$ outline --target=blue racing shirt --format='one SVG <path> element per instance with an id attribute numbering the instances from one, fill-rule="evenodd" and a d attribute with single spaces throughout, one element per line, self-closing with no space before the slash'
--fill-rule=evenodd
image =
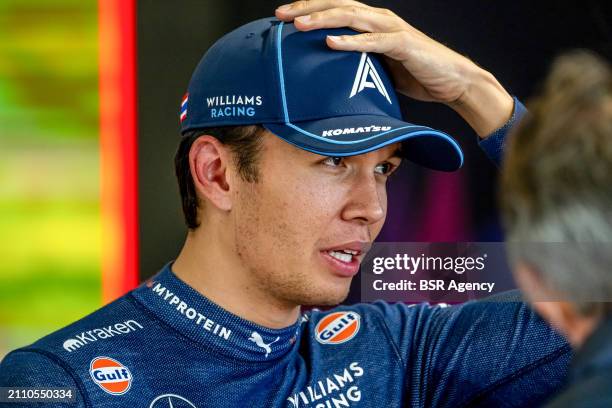
<path id="1" fill-rule="evenodd" d="M 31 345 L 9 353 L 0 366 L 0 387 L 73 388 L 76 402 L 55 402 L 49 407 L 146 407 L 150 408 L 257 407 L 322 408 L 357 407 L 446 407 L 489 406 L 494 407 L 537 406 L 560 389 L 566 373 L 570 355 L 570 347 L 539 318 L 512 292 L 497 296 L 496 301 L 474 301 L 451 307 L 378 302 L 305 312 L 293 326 L 278 330 L 266 328 L 245 320 L 221 308 L 184 283 L 173 273 L 171 260 L 153 277 L 139 287 L 81 320 L 45 337 Z M 501 157 L 506 126 L 488 138 L 484 147 L 490 157 Z M 517 100 L 513 121 L 525 110 Z M 9 407 L 42 405 L 24 403 L 5 404 Z"/>

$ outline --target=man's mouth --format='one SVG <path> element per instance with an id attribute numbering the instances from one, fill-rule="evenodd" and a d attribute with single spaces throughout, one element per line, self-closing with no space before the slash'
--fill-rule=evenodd
<path id="1" fill-rule="evenodd" d="M 360 252 L 358 251 L 351 250 L 347 249 L 337 251 L 339 250 L 331 250 L 327 251 L 328 254 L 334 258 L 338 260 L 343 262 L 350 263 L 353 259 L 353 257 L 359 256 Z"/>
<path id="2" fill-rule="evenodd" d="M 342 244 L 333 247 L 324 249 L 320 252 L 325 255 L 322 257 L 327 260 L 326 262 L 329 267 L 337 274 L 344 277 L 349 277 L 354 275 L 358 272 L 361 261 L 371 244 L 365 241 L 354 241 Z"/>

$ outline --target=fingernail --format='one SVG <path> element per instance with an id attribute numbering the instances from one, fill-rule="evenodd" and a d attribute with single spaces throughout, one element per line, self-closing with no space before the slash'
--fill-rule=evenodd
<path id="1" fill-rule="evenodd" d="M 308 22 L 312 19 L 311 18 L 309 15 L 306 15 L 298 17 L 295 20 L 299 21 L 301 23 L 310 23 Z"/>
<path id="2" fill-rule="evenodd" d="M 282 12 L 289 11 L 289 10 L 291 7 L 290 3 L 285 5 L 279 6 L 277 9 L 277 10 Z"/>
<path id="3" fill-rule="evenodd" d="M 336 42 L 342 41 L 340 40 L 342 39 L 338 36 L 335 36 L 330 35 L 326 36 L 333 41 Z"/>

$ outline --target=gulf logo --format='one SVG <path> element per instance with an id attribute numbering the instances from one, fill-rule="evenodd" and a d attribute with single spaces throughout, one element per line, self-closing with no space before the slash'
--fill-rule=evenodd
<path id="1" fill-rule="evenodd" d="M 130 389 L 133 378 L 129 369 L 119 362 L 109 357 L 101 356 L 93 359 L 90 364 L 90 375 L 94 382 L 105 392 L 112 395 L 120 395 L 124 394 Z"/>
<path id="2" fill-rule="evenodd" d="M 315 337 L 318 342 L 322 344 L 339 344 L 344 343 L 352 339 L 358 333 L 360 326 L 360 315 L 355 312 L 349 311 L 342 311 L 340 312 L 333 312 L 323 318 L 315 327 Z"/>

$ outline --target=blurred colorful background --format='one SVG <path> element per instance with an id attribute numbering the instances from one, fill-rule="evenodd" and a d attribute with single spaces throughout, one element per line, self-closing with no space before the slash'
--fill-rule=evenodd
<path id="1" fill-rule="evenodd" d="M 101 302 L 101 241 L 99 143 L 98 55 L 97 6 L 96 0 L 67 0 L 51 2 L 36 0 L 1 0 L 0 5 L 0 150 L 0 229 L 1 233 L 0 260 L 0 356 L 12 348 L 22 345 L 91 311 Z"/>
<path id="2" fill-rule="evenodd" d="M 111 58 L 122 50 L 112 38 L 114 29 L 122 25 L 120 18 L 122 11 L 117 2 L 108 2 L 103 6 L 95 0 L 0 0 L 0 185 L 0 358 L 11 349 L 24 345 L 89 313 L 122 292 L 125 279 L 116 279 L 115 275 L 125 275 L 131 269 L 125 265 L 125 245 L 121 243 L 126 231 L 122 206 L 136 206 L 122 195 L 118 179 L 125 171 L 125 165 L 136 167 L 120 155 L 126 153 L 125 146 L 112 144 L 126 135 L 134 142 L 136 138 L 133 126 L 129 131 L 115 126 L 125 122 L 112 117 L 120 113 L 104 107 L 111 105 L 121 109 L 122 103 L 111 102 L 109 95 L 124 96 L 125 92 L 113 92 L 115 85 L 123 75 L 120 69 L 101 63 L 100 55 L 104 53 Z M 133 109 L 123 113 L 133 117 Z"/>

